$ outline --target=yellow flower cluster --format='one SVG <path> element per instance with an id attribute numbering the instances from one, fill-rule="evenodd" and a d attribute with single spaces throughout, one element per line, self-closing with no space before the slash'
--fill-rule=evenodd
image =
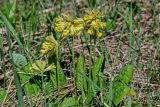
<path id="1" fill-rule="evenodd" d="M 48 66 L 47 67 L 47 63 L 44 61 L 37 60 L 36 62 L 35 60 L 34 64 L 33 62 L 30 68 L 30 70 L 31 72 L 42 73 L 46 71 L 52 70 L 56 68 L 54 64 L 52 64 Z"/>
<path id="2" fill-rule="evenodd" d="M 86 13 L 83 18 L 80 18 L 74 19 L 70 16 L 68 15 L 64 15 L 61 17 L 56 18 L 55 21 L 55 28 L 56 32 L 63 33 L 61 34 L 65 37 L 70 35 L 71 36 L 77 36 L 81 34 L 85 29 L 86 27 L 87 29 L 87 31 L 89 35 L 96 35 L 98 38 L 102 36 L 102 32 L 101 34 L 100 29 L 102 29 L 106 27 L 106 23 L 101 21 L 101 17 L 102 17 L 100 12 L 96 10 L 94 10 L 90 11 L 86 12 Z"/>
<path id="3" fill-rule="evenodd" d="M 48 57 L 52 56 L 55 50 L 55 49 L 58 45 L 57 41 L 55 39 L 52 35 L 48 36 L 47 35 L 45 42 L 42 44 L 41 53 L 47 55 Z"/>
<path id="4" fill-rule="evenodd" d="M 87 23 L 92 21 L 93 20 L 101 18 L 101 13 L 97 10 L 93 10 L 91 11 L 87 11 L 84 16 L 84 21 L 87 22 Z"/>
<path id="5" fill-rule="evenodd" d="M 61 17 L 56 18 L 55 21 L 55 28 L 56 32 L 61 32 L 64 37 L 69 36 L 69 35 L 72 36 L 77 36 L 81 34 L 84 28 L 84 23 L 83 19 L 77 19 L 73 20 L 73 18 L 71 16 L 67 15 L 63 15 L 63 18 Z"/>
<path id="6" fill-rule="evenodd" d="M 102 37 L 103 34 L 100 32 L 100 29 L 102 29 L 106 27 L 106 22 L 102 22 L 101 20 L 101 16 L 102 17 L 100 12 L 95 10 L 91 10 L 93 11 L 88 11 L 84 16 L 84 20 L 88 25 L 89 23 L 89 26 L 88 31 L 87 31 L 89 35 L 95 35 L 99 38 Z"/>

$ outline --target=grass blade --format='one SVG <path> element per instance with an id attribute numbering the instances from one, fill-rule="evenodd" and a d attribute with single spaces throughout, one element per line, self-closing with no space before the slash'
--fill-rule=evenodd
<path id="1" fill-rule="evenodd" d="M 23 45 L 17 35 L 15 30 L 14 29 L 12 25 L 3 13 L 0 11 L 0 16 L 4 22 L 6 26 L 11 33 L 12 35 L 10 36 L 13 36 L 16 40 L 19 46 L 23 51 L 23 48 L 24 50 Z"/>

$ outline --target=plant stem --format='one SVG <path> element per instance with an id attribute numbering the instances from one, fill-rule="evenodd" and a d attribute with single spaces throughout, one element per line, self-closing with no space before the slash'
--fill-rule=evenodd
<path id="1" fill-rule="evenodd" d="M 92 37 L 90 37 L 90 47 L 89 60 L 89 74 L 93 74 L 91 73 L 92 69 Z M 91 79 L 91 78 L 90 77 L 90 79 Z"/>
<path id="2" fill-rule="evenodd" d="M 59 66 L 58 63 L 59 60 L 58 55 L 59 50 L 58 45 L 57 43 L 56 50 L 56 66 L 58 67 Z M 58 77 L 58 68 L 56 68 L 56 76 L 57 86 L 57 90 L 59 94 L 59 90 L 58 86 L 59 88 Z"/>
<path id="3" fill-rule="evenodd" d="M 75 68 L 75 64 L 74 60 L 75 62 L 74 57 L 74 37 L 72 37 L 71 49 L 72 57 L 72 68 L 71 72 L 72 70 L 71 77 L 73 77 L 73 73 L 76 73 L 74 72 Z M 76 87 L 76 75 L 74 78 L 74 83 Z"/>
<path id="4" fill-rule="evenodd" d="M 94 58 L 93 56 L 93 60 L 95 63 L 96 53 L 96 36 L 94 36 L 94 43 L 93 54 Z"/>

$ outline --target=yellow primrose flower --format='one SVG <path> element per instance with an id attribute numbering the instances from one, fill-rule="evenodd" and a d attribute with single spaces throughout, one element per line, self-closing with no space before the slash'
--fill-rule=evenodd
<path id="1" fill-rule="evenodd" d="M 41 53 L 47 55 L 48 57 L 52 56 L 55 50 L 55 49 L 58 45 L 57 41 L 56 41 L 52 35 L 51 36 L 47 36 L 45 41 L 42 45 Z"/>
<path id="2" fill-rule="evenodd" d="M 102 29 L 106 27 L 106 22 L 102 22 L 101 17 L 102 17 L 100 12 L 97 10 L 91 10 L 93 11 L 88 11 L 84 16 L 84 20 L 88 27 L 89 26 L 88 30 L 87 31 L 87 33 L 90 35 L 95 35 L 99 38 L 102 37 L 103 34 L 100 32 L 100 29 Z"/>
<path id="3" fill-rule="evenodd" d="M 89 35 L 93 35 L 94 32 L 92 28 L 89 28 L 87 32 Z"/>
<path id="4" fill-rule="evenodd" d="M 92 21 L 88 30 L 88 34 L 90 35 L 94 35 L 95 32 L 95 34 L 98 38 L 102 37 L 102 32 L 101 34 L 100 29 L 104 29 L 102 28 L 106 27 L 106 23 L 105 22 L 101 22 L 101 20 L 99 19 L 94 20 Z"/>
<path id="5" fill-rule="evenodd" d="M 43 73 L 43 72 L 55 69 L 57 67 L 53 64 L 52 64 L 48 66 L 47 67 L 47 63 L 45 61 L 37 60 L 33 63 L 32 64 L 30 68 L 31 73 L 32 72 L 39 73 Z"/>
<path id="6" fill-rule="evenodd" d="M 101 13 L 97 10 L 93 10 L 91 11 L 87 11 L 84 16 L 84 20 L 85 22 L 89 22 L 95 19 L 97 19 L 101 17 Z"/>
<path id="7" fill-rule="evenodd" d="M 59 17 L 58 20 L 56 17 L 55 22 L 55 30 L 58 32 L 63 33 L 61 34 L 65 37 L 70 35 L 71 36 L 77 36 L 81 34 L 84 29 L 84 25 L 85 23 L 83 19 L 79 18 L 78 18 L 74 20 L 73 19 L 71 16 L 67 15 L 63 15 L 63 18 Z"/>
<path id="8" fill-rule="evenodd" d="M 55 31 L 57 32 L 61 32 L 65 29 L 67 25 L 63 18 L 59 17 L 55 19 Z"/>
<path id="9" fill-rule="evenodd" d="M 65 37 L 69 35 L 69 30 L 64 30 L 62 33 L 63 36 Z"/>
<path id="10" fill-rule="evenodd" d="M 73 36 L 79 36 L 82 32 L 84 30 L 84 26 L 82 25 L 72 25 L 70 29 L 70 35 Z"/>
<path id="11" fill-rule="evenodd" d="M 37 60 L 37 62 L 36 60 L 34 64 L 33 62 L 30 68 L 30 71 L 33 72 L 44 72 L 46 66 L 46 62 L 44 61 Z"/>
<path id="12" fill-rule="evenodd" d="M 85 25 L 85 23 L 83 19 L 82 18 L 78 18 L 74 20 L 74 24 L 75 24 L 78 25 L 76 24 L 81 25 Z"/>
<path id="13" fill-rule="evenodd" d="M 99 38 L 103 36 L 101 32 L 100 32 L 98 33 L 97 34 L 98 39 Z"/>

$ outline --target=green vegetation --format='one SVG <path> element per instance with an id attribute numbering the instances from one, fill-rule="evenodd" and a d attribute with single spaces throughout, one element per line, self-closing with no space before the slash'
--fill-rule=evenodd
<path id="1" fill-rule="evenodd" d="M 156 106 L 160 105 L 160 65 L 159 67 L 160 59 L 160 20 L 159 18 L 160 4 L 158 0 L 139 1 L 125 0 L 43 0 L 2 0 L 0 3 L 0 82 L 0 105 L 6 107 L 15 106 L 24 107 L 22 106 L 37 107 L 94 107 L 119 107 L 124 106 L 131 107 Z"/>

